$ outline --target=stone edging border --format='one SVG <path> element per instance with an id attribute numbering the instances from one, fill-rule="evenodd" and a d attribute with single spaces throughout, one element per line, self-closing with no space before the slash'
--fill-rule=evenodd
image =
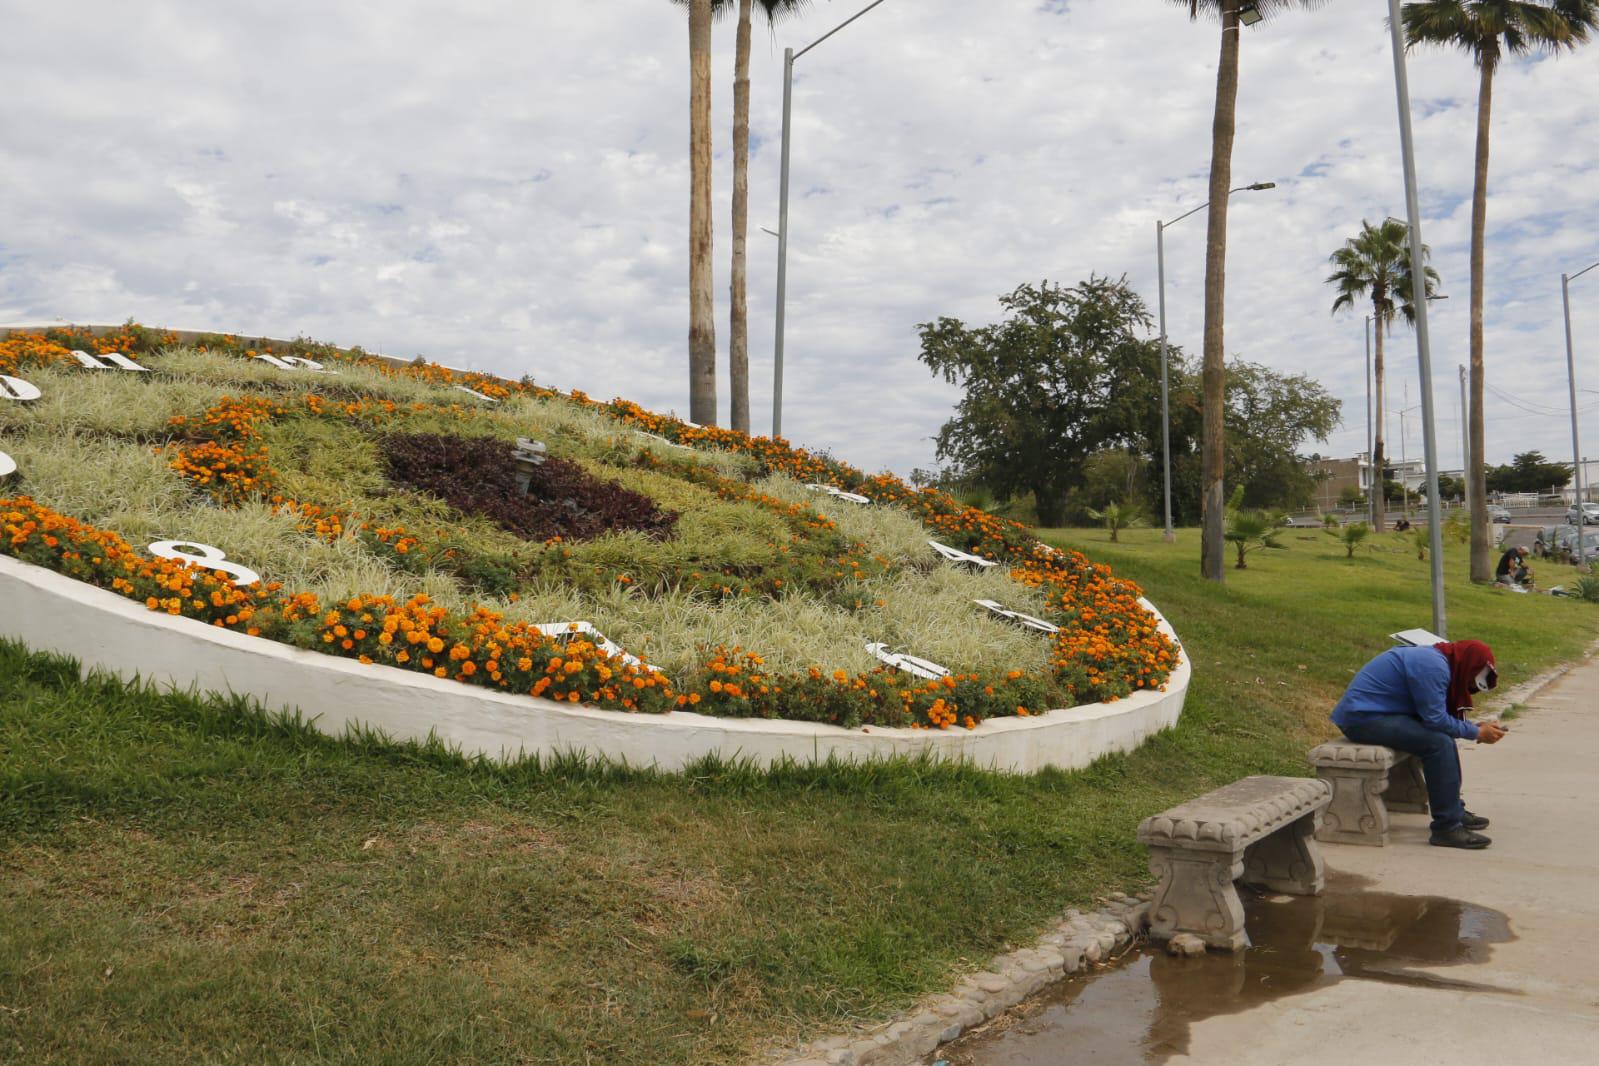
<path id="1" fill-rule="evenodd" d="M 952 991 L 926 999 L 900 1018 L 853 1034 L 829 1036 L 813 1042 L 797 1052 L 778 1052 L 771 1057 L 784 1066 L 898 1066 L 915 1063 L 941 1045 L 998 1016 L 1052 984 L 1123 952 L 1137 940 L 1148 923 L 1148 892 L 1140 898 L 1124 897 L 1108 902 L 1097 912 L 1086 914 L 1074 908 L 1031 946 L 994 958 L 983 971 L 966 976 Z"/>
<path id="2" fill-rule="evenodd" d="M 1164 691 L 1141 691 L 1114 703 L 1091 704 L 1021 717 L 988 719 L 970 730 L 935 731 L 880 727 L 856 729 L 799 721 L 713 717 L 685 711 L 653 715 L 584 708 L 467 685 L 385 665 L 366 665 L 148 610 L 144 604 L 0 554 L 0 634 L 39 650 L 74 656 L 86 671 L 96 668 L 163 686 L 248 696 L 269 711 L 298 710 L 322 732 L 337 737 L 356 724 L 398 740 L 440 740 L 467 755 L 503 760 L 523 755 L 581 754 L 674 772 L 709 754 L 766 766 L 789 759 L 803 763 L 926 754 L 1004 772 L 1079 768 L 1108 753 L 1130 750 L 1179 720 L 1192 670 L 1184 654 Z M 1179 643 L 1166 620 L 1145 600 L 1165 633 Z"/>

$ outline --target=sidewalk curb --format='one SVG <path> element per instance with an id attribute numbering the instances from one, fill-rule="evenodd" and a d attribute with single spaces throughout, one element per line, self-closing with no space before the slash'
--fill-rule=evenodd
<path id="1" fill-rule="evenodd" d="M 1484 701 L 1483 717 L 1497 722 L 1502 714 L 1514 707 L 1526 704 L 1545 688 L 1574 670 L 1592 663 L 1599 654 L 1599 639 L 1588 646 L 1579 659 L 1558 665 L 1540 673 L 1501 694 L 1496 694 L 1492 699 Z"/>
<path id="2" fill-rule="evenodd" d="M 1055 926 L 1031 945 L 992 959 L 984 970 L 966 976 L 950 992 L 925 998 L 900 1017 L 847 1035 L 837 1035 L 813 1041 L 799 1052 L 778 1052 L 774 1057 L 785 1066 L 898 1066 L 917 1062 L 940 1046 L 1004 1012 L 1060 980 L 1114 959 L 1137 942 L 1147 924 L 1149 892 L 1142 897 L 1126 896 L 1107 901 L 1098 912 L 1086 914 L 1074 908 L 1057 921 Z"/>

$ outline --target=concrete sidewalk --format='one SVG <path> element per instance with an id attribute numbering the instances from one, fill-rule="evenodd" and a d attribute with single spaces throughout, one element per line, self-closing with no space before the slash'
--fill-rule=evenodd
<path id="1" fill-rule="evenodd" d="M 1485 949 L 1486 959 L 1426 969 L 1437 985 L 1349 979 L 1243 1011 L 1194 1022 L 1184 1061 L 1208 1063 L 1395 1063 L 1414 1064 L 1599 1063 L 1599 661 L 1588 661 L 1531 697 L 1508 737 L 1496 746 L 1460 745 L 1468 807 L 1492 819 L 1493 846 L 1479 853 L 1429 847 L 1425 816 L 1395 815 L 1391 844 L 1385 848 L 1327 845 L 1323 850 L 1330 874 L 1359 877 L 1372 892 L 1448 898 L 1508 915 L 1512 939 Z"/>

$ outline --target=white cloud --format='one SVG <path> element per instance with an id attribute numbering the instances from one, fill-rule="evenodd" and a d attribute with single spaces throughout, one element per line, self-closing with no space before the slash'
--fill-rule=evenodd
<path id="1" fill-rule="evenodd" d="M 256 9 L 154 0 L 144 4 L 34 5 L 10 21 L 0 51 L 15 91 L 0 101 L 8 195 L 0 205 L 0 313 L 10 320 L 123 320 L 324 338 L 630 397 L 658 409 L 686 408 L 687 44 L 682 11 L 664 0 L 585 5 L 402 2 L 359 8 L 289 2 Z M 1153 224 L 1204 199 L 1218 32 L 1163 3 L 973 5 L 959 0 L 889 1 L 797 64 L 784 430 L 868 468 L 924 466 L 955 394 L 916 362 L 915 324 L 941 315 L 990 320 L 997 294 L 1025 281 L 1126 273 L 1154 306 Z M 1364 437 L 1361 318 L 1331 318 L 1326 256 L 1365 219 L 1404 213 L 1387 32 L 1378 6 L 1345 4 L 1283 17 L 1244 35 L 1236 182 L 1277 180 L 1278 190 L 1236 199 L 1230 228 L 1228 350 L 1244 358 L 1315 375 L 1346 401 L 1346 424 L 1327 450 L 1352 453 Z M 1566 402 L 1558 275 L 1599 257 L 1599 45 L 1568 58 L 1507 66 L 1496 82 L 1487 313 L 1489 383 L 1540 410 Z M 1451 298 L 1433 317 L 1442 458 L 1456 454 L 1453 366 L 1466 358 L 1467 249 L 1477 78 L 1464 57 L 1424 51 L 1411 60 L 1427 237 Z M 775 243 L 757 227 L 775 225 L 782 46 L 806 44 L 859 6 L 832 2 L 755 39 L 750 292 L 753 405 L 758 431 L 769 417 Z M 1197 349 L 1205 233 L 1202 213 L 1168 234 L 1169 313 L 1174 341 Z M 715 64 L 718 342 L 725 352 L 732 32 L 720 24 Z M 1489 398 L 1489 458 L 1532 447 L 1563 456 L 1570 440 L 1557 420 Z M 1579 343 L 1599 354 L 1599 271 L 1574 286 Z M 1392 407 L 1414 375 L 1413 343 L 1394 337 Z M 1579 385 L 1599 385 L 1579 351 Z"/>

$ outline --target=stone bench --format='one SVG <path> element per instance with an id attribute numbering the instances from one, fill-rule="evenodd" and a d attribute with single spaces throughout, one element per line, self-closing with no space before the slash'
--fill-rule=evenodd
<path id="1" fill-rule="evenodd" d="M 1342 738 L 1313 747 L 1308 756 L 1319 778 L 1332 786 L 1332 799 L 1317 837 L 1319 841 L 1384 847 L 1388 843 L 1391 811 L 1427 814 L 1429 809 L 1426 785 L 1420 760 L 1409 754 L 1379 745 L 1361 744 Z"/>
<path id="2" fill-rule="evenodd" d="M 1150 871 L 1160 880 L 1150 907 L 1150 937 L 1163 942 L 1182 932 L 1196 934 L 1210 947 L 1232 951 L 1248 946 L 1243 911 L 1234 883 L 1239 880 L 1293 895 L 1321 895 L 1325 885 L 1325 870 L 1315 837 L 1332 788 L 1321 779 L 1251 776 L 1142 821 L 1136 839 L 1150 849 Z"/>

